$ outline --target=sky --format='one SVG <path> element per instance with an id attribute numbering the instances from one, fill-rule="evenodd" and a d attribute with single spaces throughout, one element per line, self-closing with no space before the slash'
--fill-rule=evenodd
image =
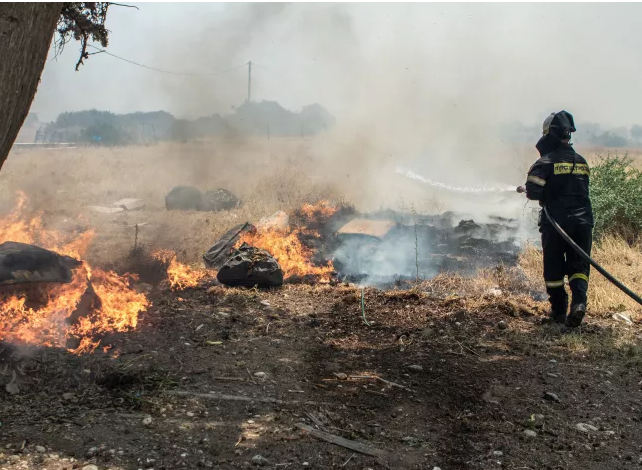
<path id="1" fill-rule="evenodd" d="M 235 68 L 230 72 L 206 76 L 179 76 L 147 70 L 103 54 L 91 56 L 77 73 L 74 69 L 80 47 L 72 41 L 57 58 L 51 51 L 32 110 L 43 121 L 53 120 L 59 112 L 94 108 L 118 113 L 165 110 L 177 116 L 190 118 L 230 112 L 247 97 L 247 61 L 253 61 L 252 99 L 273 100 L 294 111 L 309 103 L 321 103 L 343 123 L 363 126 L 363 130 L 392 132 L 410 136 L 425 131 L 433 137 L 465 129 L 470 136 L 482 136 L 494 122 L 519 121 L 529 125 L 541 122 L 551 112 L 566 108 L 579 121 L 598 122 L 612 127 L 642 123 L 642 30 L 639 26 L 642 4 L 572 3 L 417 4 L 389 3 L 352 4 L 328 3 L 253 4 L 195 3 L 134 3 L 139 9 L 111 6 L 107 23 L 110 34 L 109 52 L 144 65 L 191 74 L 210 74 Z"/>

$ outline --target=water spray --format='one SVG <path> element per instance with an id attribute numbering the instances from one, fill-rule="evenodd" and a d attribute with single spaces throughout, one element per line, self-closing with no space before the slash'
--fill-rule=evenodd
<path id="1" fill-rule="evenodd" d="M 486 187 L 460 187 L 434 181 L 424 177 L 412 171 L 402 167 L 397 167 L 395 173 L 402 175 L 406 177 L 434 187 L 451 191 L 463 193 L 492 193 L 515 192 L 515 187 L 510 185 L 506 185 Z"/>

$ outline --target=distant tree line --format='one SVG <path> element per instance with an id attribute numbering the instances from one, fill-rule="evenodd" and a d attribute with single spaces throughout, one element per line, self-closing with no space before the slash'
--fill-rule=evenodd
<path id="1" fill-rule="evenodd" d="M 605 129 L 598 123 L 576 123 L 577 131 L 573 136 L 573 141 L 580 144 L 611 148 L 632 147 L 637 147 L 642 146 L 642 125 L 634 125 L 628 129 L 624 127 L 609 129 Z M 528 142 L 536 142 L 541 135 L 541 125 L 530 126 L 526 126 L 519 122 L 514 122 L 503 125 L 501 131 L 502 138 L 506 141 L 517 143 Z"/>
<path id="2" fill-rule="evenodd" d="M 179 119 L 164 111 L 117 114 L 106 111 L 92 110 L 62 113 L 52 122 L 41 126 L 36 133 L 35 142 L 73 142 L 93 145 L 112 146 L 147 143 L 162 141 L 185 141 L 213 136 L 227 135 L 240 136 L 246 135 L 283 136 L 304 136 L 313 135 L 328 129 L 335 124 L 335 118 L 319 104 L 306 105 L 300 112 L 291 112 L 275 102 L 263 101 L 261 102 L 247 102 L 235 108 L 233 113 L 223 116 L 217 114 L 192 120 Z"/>

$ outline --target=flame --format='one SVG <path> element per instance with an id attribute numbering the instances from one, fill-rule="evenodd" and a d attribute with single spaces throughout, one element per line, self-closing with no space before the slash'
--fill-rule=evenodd
<path id="1" fill-rule="evenodd" d="M 170 286 L 173 290 L 181 290 L 192 287 L 196 287 L 203 278 L 208 274 L 206 270 L 194 268 L 176 261 L 176 253 L 170 250 L 159 250 L 151 254 L 153 257 L 164 263 L 168 263 L 167 273 Z"/>
<path id="2" fill-rule="evenodd" d="M 322 200 L 314 204 L 303 204 L 300 210 L 301 214 L 310 219 L 315 219 L 324 217 L 327 218 L 333 216 L 337 211 L 337 207 L 333 205 L 330 201 L 326 200 Z"/>
<path id="3" fill-rule="evenodd" d="M 334 270 L 333 262 L 329 261 L 325 266 L 316 266 L 312 261 L 313 252 L 301 242 L 301 235 L 317 237 L 321 236 L 318 232 L 307 227 L 295 228 L 288 227 L 285 232 L 271 229 L 255 233 L 244 233 L 237 242 L 236 248 L 244 242 L 252 246 L 266 250 L 277 260 L 285 276 L 283 277 L 313 275 L 317 276 L 322 280 L 329 280 Z M 323 200 L 315 204 L 304 204 L 300 209 L 300 213 L 308 219 L 321 220 L 331 216 L 338 210 L 329 201 Z"/>
<path id="4" fill-rule="evenodd" d="M 7 341 L 17 344 L 67 348 L 67 340 L 74 337 L 80 342 L 77 347 L 68 349 L 71 353 L 80 354 L 94 351 L 101 342 L 96 337 L 102 333 L 114 331 L 125 331 L 136 327 L 139 313 L 150 305 L 145 295 L 135 292 L 130 285 L 136 278 L 130 275 L 121 276 L 111 271 L 104 271 L 97 268 L 91 269 L 88 264 L 84 263 L 73 271 L 71 282 L 46 289 L 36 285 L 34 290 L 42 297 L 42 306 L 36 309 L 28 306 L 25 295 L 5 295 L 0 300 L 0 340 Z M 86 252 L 94 236 L 94 232 L 89 230 L 79 234 L 70 240 L 63 233 L 47 229 L 42 222 L 42 213 L 26 219 L 25 211 L 28 199 L 24 193 L 19 192 L 16 207 L 6 218 L 0 220 L 0 244 L 9 241 L 33 244 L 80 260 Z M 82 303 L 83 296 L 91 284 L 100 305 L 95 305 L 90 312 L 85 312 L 75 321 L 69 321 L 70 317 Z"/>
<path id="5" fill-rule="evenodd" d="M 331 261 L 325 266 L 315 266 L 311 259 L 313 254 L 311 250 L 302 244 L 299 238 L 302 233 L 318 236 L 318 233 L 302 229 L 288 229 L 285 233 L 280 231 L 272 230 L 254 234 L 250 233 L 243 234 L 237 243 L 237 248 L 244 242 L 252 246 L 268 251 L 278 262 L 284 274 L 285 278 L 295 275 L 302 276 L 311 274 L 319 276 L 323 280 L 329 280 L 331 273 L 335 270 Z"/>

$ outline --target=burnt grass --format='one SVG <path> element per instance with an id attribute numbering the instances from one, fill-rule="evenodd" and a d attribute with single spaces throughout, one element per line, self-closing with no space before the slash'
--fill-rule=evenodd
<path id="1" fill-rule="evenodd" d="M 19 349 L 7 344 L 0 345 L 1 380 L 19 388 L 19 393 L 0 392 L 0 468 L 72 469 L 93 463 L 100 469 L 244 468 L 257 466 L 252 457 L 263 456 L 265 468 L 299 468 L 518 469 L 611 469 L 640 468 L 642 419 L 640 357 L 634 349 L 622 349 L 616 342 L 623 327 L 589 318 L 583 331 L 570 333 L 538 325 L 544 306 L 527 298 L 438 296 L 414 290 L 396 291 L 365 290 L 366 325 L 362 316 L 359 289 L 348 286 L 289 286 L 269 291 L 205 287 L 176 292 L 156 288 L 150 295 L 154 305 L 143 315 L 136 331 L 105 336 L 96 352 L 78 357 L 54 348 Z M 302 422 L 388 452 L 385 462 L 306 435 L 295 425 Z M 222 399 L 220 395 L 246 397 L 246 401 Z M 587 432 L 577 429 L 579 423 L 592 425 Z M 579 342 L 590 345 L 588 349 L 572 347 Z M 639 339 L 639 326 L 628 331 Z"/>

